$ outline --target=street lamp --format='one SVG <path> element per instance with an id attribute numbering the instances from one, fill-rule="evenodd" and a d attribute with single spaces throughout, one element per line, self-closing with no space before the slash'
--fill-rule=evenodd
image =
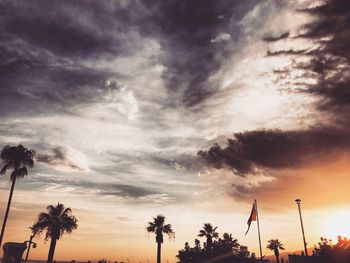
<path id="1" fill-rule="evenodd" d="M 32 231 L 32 233 L 29 240 L 25 242 L 29 243 L 28 244 L 27 252 L 26 255 L 24 263 L 27 263 L 30 250 L 31 247 L 36 248 L 37 246 L 37 244 L 36 243 L 32 241 L 35 236 L 37 233 L 37 231 L 32 228 L 34 227 L 29 227 Z"/>
<path id="2" fill-rule="evenodd" d="M 305 254 L 307 256 L 308 256 L 307 247 L 307 245 L 305 237 L 304 228 L 302 219 L 301 210 L 300 203 L 301 205 L 301 199 L 296 199 L 295 202 L 297 203 L 299 214 L 301 226 L 302 231 L 303 239 Z"/>

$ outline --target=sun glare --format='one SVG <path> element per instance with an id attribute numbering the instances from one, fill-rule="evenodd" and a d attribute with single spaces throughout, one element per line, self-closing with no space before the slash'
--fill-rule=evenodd
<path id="1" fill-rule="evenodd" d="M 326 218 L 325 223 L 325 230 L 324 237 L 329 238 L 331 238 L 336 244 L 337 236 L 348 237 L 350 237 L 350 210 L 348 211 L 344 211 L 334 212 Z"/>

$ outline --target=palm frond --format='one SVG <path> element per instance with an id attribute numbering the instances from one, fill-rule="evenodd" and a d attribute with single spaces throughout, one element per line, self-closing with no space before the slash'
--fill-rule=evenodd
<path id="1" fill-rule="evenodd" d="M 37 219 L 32 228 L 41 231 L 46 230 L 46 239 L 54 237 L 58 239 L 65 233 L 70 233 L 78 227 L 77 220 L 71 213 L 71 208 L 65 208 L 63 204 L 58 203 L 56 206 L 50 205 L 46 208 L 47 212 L 43 212 L 39 214 Z"/>
<path id="2" fill-rule="evenodd" d="M 0 170 L 0 174 L 5 174 L 7 170 L 8 168 L 9 170 L 10 164 L 11 163 L 6 163 L 7 164 L 4 164 L 3 168 Z"/>
<path id="3" fill-rule="evenodd" d="M 154 226 L 150 225 L 147 227 L 146 228 L 147 232 L 152 232 L 152 233 L 156 231 L 156 228 Z"/>
<path id="4" fill-rule="evenodd" d="M 0 174 L 4 174 L 9 169 L 14 169 L 10 177 L 12 181 L 15 177 L 23 177 L 28 175 L 27 167 L 33 168 L 34 164 L 35 151 L 26 149 L 21 143 L 17 146 L 11 146 L 7 145 L 2 149 L 0 157 L 4 164 L 0 172 Z"/>
<path id="5" fill-rule="evenodd" d="M 168 235 L 170 237 L 174 235 L 174 232 L 171 225 L 169 224 L 165 224 L 165 216 L 161 215 L 157 215 L 157 216 L 153 218 L 153 221 L 149 222 L 146 228 L 146 231 L 149 233 L 156 233 L 157 239 L 158 240 L 163 240 L 162 235 L 163 237 L 163 233 Z"/>
<path id="6" fill-rule="evenodd" d="M 204 230 L 200 230 L 198 236 L 200 237 L 202 237 L 206 236 L 206 232 Z"/>

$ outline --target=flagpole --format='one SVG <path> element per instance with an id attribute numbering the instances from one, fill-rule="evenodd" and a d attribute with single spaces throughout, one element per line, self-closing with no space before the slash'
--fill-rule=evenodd
<path id="1" fill-rule="evenodd" d="M 257 217 L 257 221 L 258 235 L 259 239 L 260 253 L 260 259 L 262 259 L 262 249 L 261 242 L 260 229 L 259 222 L 258 209 L 257 202 L 255 198 L 254 202 L 255 200 L 256 211 Z"/>

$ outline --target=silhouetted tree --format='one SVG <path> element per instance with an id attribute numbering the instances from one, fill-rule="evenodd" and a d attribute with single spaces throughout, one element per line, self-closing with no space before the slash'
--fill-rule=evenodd
<path id="1" fill-rule="evenodd" d="M 313 256 L 317 258 L 317 262 L 324 263 L 346 263 L 350 262 L 350 240 L 349 240 L 345 237 L 338 236 L 337 244 L 333 245 L 331 240 L 329 240 L 326 238 L 321 237 L 320 241 L 317 246 L 314 246 L 313 252 Z"/>
<path id="2" fill-rule="evenodd" d="M 225 250 L 234 252 L 236 253 L 238 248 L 240 247 L 240 246 L 237 239 L 234 239 L 232 236 L 232 234 L 224 233 L 223 235 L 223 239 L 221 241 Z"/>
<path id="3" fill-rule="evenodd" d="M 275 256 L 276 258 L 276 262 L 279 263 L 279 250 L 284 250 L 283 244 L 277 239 L 272 239 L 268 241 L 268 243 L 267 248 L 273 251 L 274 251 Z"/>
<path id="4" fill-rule="evenodd" d="M 20 144 L 17 146 L 10 146 L 8 145 L 3 148 L 0 158 L 4 163 L 4 165 L 0 172 L 0 174 L 5 174 L 8 169 L 12 169 L 13 170 L 10 176 L 10 179 L 12 182 L 10 191 L 6 210 L 4 216 L 2 227 L 0 235 L 0 248 L 2 243 L 2 242 L 10 209 L 13 193 L 16 181 L 16 179 L 28 175 L 27 167 L 33 168 L 34 162 L 35 151 L 27 149 Z"/>
<path id="5" fill-rule="evenodd" d="M 194 243 L 195 245 L 193 249 L 192 247 L 193 255 L 193 260 L 191 260 L 195 263 L 203 262 L 202 261 L 203 254 L 202 256 L 202 250 L 200 242 L 198 239 L 195 239 Z"/>
<path id="6" fill-rule="evenodd" d="M 241 258 L 247 258 L 251 257 L 255 258 L 255 254 L 253 252 L 251 256 L 247 246 L 239 246 L 238 255 Z"/>
<path id="7" fill-rule="evenodd" d="M 179 258 L 180 262 L 193 262 L 193 256 L 194 252 L 190 246 L 189 246 L 188 242 L 186 242 L 184 248 L 185 249 L 180 250 L 177 257 Z"/>
<path id="8" fill-rule="evenodd" d="M 350 240 L 346 237 L 343 238 L 342 236 L 338 236 L 337 244 L 333 247 L 336 249 L 350 250 Z"/>
<path id="9" fill-rule="evenodd" d="M 165 217 L 162 215 L 157 215 L 157 217 L 154 217 L 152 222 L 148 222 L 148 225 L 146 229 L 148 233 L 155 233 L 156 237 L 157 249 L 157 263 L 161 263 L 161 245 L 163 242 L 163 233 L 169 236 L 169 238 L 174 237 L 174 231 L 172 230 L 172 226 L 169 224 L 165 224 Z"/>
<path id="10" fill-rule="evenodd" d="M 203 227 L 204 228 L 199 231 L 198 237 L 205 237 L 206 239 L 206 247 L 207 249 L 211 249 L 213 246 L 213 239 L 217 239 L 218 238 L 218 234 L 216 231 L 218 227 L 213 227 L 213 225 L 209 223 L 205 223 Z"/>
<path id="11" fill-rule="evenodd" d="M 332 248 L 331 240 L 329 240 L 326 238 L 321 237 L 320 239 L 320 243 L 319 241 L 318 246 L 315 245 L 313 250 L 312 253 L 313 256 L 317 256 L 326 257 L 330 256 Z"/>
<path id="12" fill-rule="evenodd" d="M 73 216 L 70 208 L 65 208 L 63 204 L 58 203 L 57 206 L 50 205 L 46 208 L 47 212 L 43 212 L 39 214 L 34 226 L 32 227 L 38 231 L 46 230 L 45 240 L 51 239 L 50 247 L 47 262 L 52 263 L 53 261 L 54 254 L 57 240 L 65 233 L 70 233 L 77 228 L 77 219 Z"/>
<path id="13" fill-rule="evenodd" d="M 195 247 L 194 247 L 196 250 L 200 251 L 201 249 L 200 241 L 197 239 L 195 239 L 194 244 L 195 242 Z"/>
<path id="14" fill-rule="evenodd" d="M 212 245 L 210 250 L 205 241 L 202 249 L 200 243 L 197 238 L 194 243 L 194 247 L 190 247 L 189 243 L 186 241 L 184 248 L 178 251 L 177 259 L 179 259 L 178 263 L 200 263 L 204 262 L 227 263 L 255 263 L 256 259 L 254 254 L 251 255 L 246 246 L 239 245 L 238 241 L 232 237 L 232 234 L 224 233 L 221 239 L 219 235 L 213 227 L 210 226 L 206 228 L 209 233 L 215 232 L 215 238 L 212 237 Z M 205 237 L 203 228 L 202 236 Z"/>

